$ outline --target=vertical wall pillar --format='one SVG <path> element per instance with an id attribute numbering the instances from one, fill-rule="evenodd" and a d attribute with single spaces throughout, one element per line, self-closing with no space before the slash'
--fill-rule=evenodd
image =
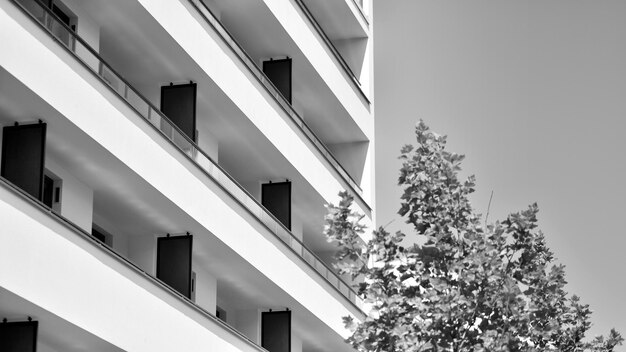
<path id="1" fill-rule="evenodd" d="M 302 341 L 299 337 L 292 333 L 291 338 L 291 352 L 302 352 L 302 345 L 303 347 Z"/>
<path id="2" fill-rule="evenodd" d="M 46 158 L 46 169 L 50 170 L 55 175 L 60 178 L 62 186 L 60 197 L 60 214 L 62 215 L 86 231 L 91 233 L 93 218 L 93 210 L 94 194 L 92 189 L 62 167 L 54 159 Z"/>
<path id="3" fill-rule="evenodd" d="M 217 287 L 217 279 L 202 267 L 194 262 L 193 266 L 193 270 L 195 273 L 195 303 L 212 314 L 216 315 Z"/>

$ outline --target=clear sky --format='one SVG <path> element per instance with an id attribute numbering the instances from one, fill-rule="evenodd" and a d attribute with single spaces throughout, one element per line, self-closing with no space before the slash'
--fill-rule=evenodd
<path id="1" fill-rule="evenodd" d="M 622 0 L 472 0 L 374 0 L 375 62 L 377 222 L 382 225 L 396 219 L 390 226 L 393 231 L 403 224 L 396 214 L 401 190 L 396 185 L 400 163 L 397 159 L 401 145 L 414 142 L 413 127 L 420 117 L 436 132 L 448 135 L 448 149 L 466 155 L 463 175 L 476 174 L 479 189 L 473 198 L 474 207 L 484 215 L 492 189 L 494 193 L 489 220 L 502 219 L 509 213 L 523 209 L 532 202 L 539 202 L 539 223 L 559 261 L 567 266 L 568 292 L 578 294 L 593 310 L 591 335 L 605 333 L 614 326 L 626 337 L 626 232 L 624 224 L 626 217 L 626 59 L 626 1 Z"/>

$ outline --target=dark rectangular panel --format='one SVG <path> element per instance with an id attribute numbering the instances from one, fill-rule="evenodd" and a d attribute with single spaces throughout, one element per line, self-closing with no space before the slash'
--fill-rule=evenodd
<path id="1" fill-rule="evenodd" d="M 292 59 L 290 58 L 265 61 L 263 63 L 263 71 L 268 78 L 290 103 L 292 102 Z"/>
<path id="2" fill-rule="evenodd" d="M 95 228 L 92 227 L 92 236 L 96 238 L 98 240 L 103 243 L 106 243 L 106 235 L 105 235 Z"/>
<path id="3" fill-rule="evenodd" d="M 7 126 L 3 127 L 2 157 L 0 169 L 0 175 L 19 187 L 36 198 L 42 200 L 44 169 L 46 130 L 46 123 L 40 123 L 34 124 L 14 126 Z"/>
<path id="4" fill-rule="evenodd" d="M 37 321 L 31 321 L 29 322 L 12 322 L 0 323 L 0 351 L 5 352 L 36 352 L 38 323 Z"/>
<path id="5" fill-rule="evenodd" d="M 43 197 L 43 203 L 49 207 L 51 208 L 53 202 L 54 180 L 48 176 L 44 174 Z"/>
<path id="6" fill-rule="evenodd" d="M 177 236 L 173 237 L 160 237 L 157 241 L 157 267 L 156 274 L 158 278 L 188 298 L 191 298 L 192 280 L 192 236 Z"/>
<path id="7" fill-rule="evenodd" d="M 262 336 L 261 340 L 262 347 L 271 352 L 291 352 L 291 311 L 276 311 L 274 312 L 262 312 L 262 320 L 261 324 Z"/>
<path id="8" fill-rule="evenodd" d="M 163 86 L 161 88 L 161 111 L 184 133 L 190 138 L 195 141 L 196 122 L 196 99 L 197 83 Z"/>
<path id="9" fill-rule="evenodd" d="M 277 183 L 267 183 L 262 185 L 262 205 L 280 221 L 284 225 L 291 230 L 291 182 L 281 182 Z"/>

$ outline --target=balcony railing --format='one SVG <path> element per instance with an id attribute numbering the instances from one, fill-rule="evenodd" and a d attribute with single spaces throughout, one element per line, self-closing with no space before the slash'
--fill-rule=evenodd
<path id="1" fill-rule="evenodd" d="M 363 0 L 351 0 L 355 5 L 356 6 L 359 13 L 367 25 L 369 26 L 369 19 L 367 15 L 365 13 L 363 6 Z"/>
<path id="2" fill-rule="evenodd" d="M 239 204 L 258 220 L 262 225 L 282 241 L 290 250 L 301 258 L 336 290 L 358 309 L 362 309 L 362 300 L 355 292 L 351 286 L 346 283 L 315 254 L 311 251 L 296 237 L 275 217 L 268 211 L 233 178 L 202 150 L 184 133 L 125 80 L 118 74 L 81 38 L 62 22 L 44 5 L 37 0 L 11 0 L 20 8 L 32 18 L 56 40 L 118 95 L 136 112 L 176 147 Z M 27 2 L 29 6 L 23 6 L 22 2 Z M 66 36 L 72 39 L 65 40 Z"/>
<path id="3" fill-rule="evenodd" d="M 352 193 L 371 211 L 371 209 L 362 197 L 362 190 L 338 161 L 326 146 L 307 125 L 302 118 L 288 101 L 265 75 L 255 62 L 239 44 L 208 7 L 200 0 L 188 0 L 197 10 L 211 27 L 219 34 L 222 39 L 233 51 L 240 59 L 241 61 L 265 88 L 268 92 L 296 124 L 299 128 L 340 175 L 353 191 Z"/>
<path id="4" fill-rule="evenodd" d="M 54 211 L 39 200 L 4 178 L 0 176 L 0 186 L 23 198 L 40 211 L 46 214 L 59 223 L 83 238 L 86 239 L 124 265 L 153 283 L 157 287 L 164 290 L 174 297 L 183 301 L 189 306 L 220 326 L 233 335 L 243 341 L 251 347 L 259 352 L 267 352 L 267 350 L 255 343 L 242 333 L 217 317 L 168 285 L 154 276 L 145 271 L 129 260 L 115 251 L 107 245 L 101 242 L 70 220 Z M 39 1 L 37 0 L 28 0 L 31 1 Z"/>

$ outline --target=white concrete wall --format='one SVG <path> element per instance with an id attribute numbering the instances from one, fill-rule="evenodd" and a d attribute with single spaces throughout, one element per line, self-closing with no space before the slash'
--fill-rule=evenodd
<path id="1" fill-rule="evenodd" d="M 297 238 L 301 241 L 302 241 L 303 237 L 303 220 L 292 211 L 291 228 L 291 233 Z"/>
<path id="2" fill-rule="evenodd" d="M 351 83 L 348 75 L 334 58 L 330 50 L 323 41 L 317 39 L 317 34 L 305 18 L 305 14 L 300 14 L 300 10 L 291 1 L 279 0 L 263 0 L 267 6 L 301 50 L 328 86 L 364 133 L 370 139 L 374 139 L 374 125 L 368 109 L 367 103 L 363 101 L 357 88 Z M 368 88 L 364 93 L 369 96 Z"/>
<path id="3" fill-rule="evenodd" d="M 107 88 L 64 50 L 52 44 L 50 38 L 31 22 L 23 20 L 23 15 L 10 3 L 0 2 L 0 40 L 5 48 L 0 54 L 0 65 L 111 153 L 229 247 L 301 304 L 307 310 L 341 336 L 346 337 L 350 334 L 343 326 L 341 317 L 361 314 L 352 306 L 323 279 L 318 276 L 294 254 L 284 248 L 283 244 L 255 221 L 244 211 L 232 205 L 229 197 L 155 131 L 137 114 Z M 162 2 L 160 6 L 152 4 L 158 12 L 168 10 L 170 2 Z M 97 325 L 102 323 L 96 314 L 88 323 Z M 58 89 L 58 81 L 64 81 L 64 89 Z M 186 350 L 190 348 L 166 348 L 162 349 Z M 176 17 L 182 15 L 175 12 L 170 15 Z M 315 172 L 327 171 L 318 167 Z"/>
<path id="4" fill-rule="evenodd" d="M 369 144 L 365 161 L 364 170 L 360 183 L 363 190 L 363 197 L 370 200 L 371 204 L 376 204 L 375 191 L 375 142 L 371 141 Z M 371 215 L 371 224 L 377 225 L 376 214 L 376 209 L 374 208 Z M 370 238 L 368 237 L 366 240 Z"/>
<path id="5" fill-rule="evenodd" d="M 368 199 L 371 204 L 375 204 L 375 186 L 374 177 L 375 173 L 374 162 L 375 150 L 374 145 L 375 141 L 365 142 L 341 143 L 329 145 L 329 148 L 335 156 L 341 163 L 346 170 L 361 187 L 363 191 L 362 195 L 364 199 Z M 371 215 L 371 223 L 376 224 L 376 212 L 373 208 Z M 364 240 L 368 240 L 371 233 L 367 232 L 363 235 Z M 355 211 L 362 213 L 359 207 L 352 207 Z"/>
<path id="6" fill-rule="evenodd" d="M 364 67 L 365 55 L 368 39 L 367 37 L 362 37 L 358 38 L 351 38 L 335 40 L 333 42 L 334 45 L 359 80 Z"/>
<path id="7" fill-rule="evenodd" d="M 367 41 L 365 51 L 363 58 L 362 68 L 360 73 L 358 77 L 361 84 L 362 88 L 370 98 L 372 105 L 370 110 L 372 113 L 372 122 L 374 113 L 373 114 L 374 91 L 373 74 L 374 68 L 373 55 L 374 51 L 373 48 L 374 38 L 370 37 Z"/>
<path id="8" fill-rule="evenodd" d="M 361 27 L 362 27 L 363 31 L 368 32 L 371 27 L 372 23 L 371 16 L 371 9 L 372 7 L 368 0 L 344 0 L 352 14 L 356 19 Z M 360 13 L 358 5 L 354 3 L 360 1 L 363 3 L 362 9 L 367 19 L 367 21 L 364 20 Z"/>
<path id="9" fill-rule="evenodd" d="M 291 337 L 291 352 L 302 352 L 303 348 L 303 344 L 301 339 L 292 332 Z"/>
<path id="10" fill-rule="evenodd" d="M 128 236 L 124 233 L 116 226 L 114 222 L 102 216 L 95 211 L 93 214 L 93 222 L 103 230 L 111 235 L 112 247 L 115 251 L 123 256 L 128 257 L 129 248 Z"/>
<path id="11" fill-rule="evenodd" d="M 73 222 L 89 233 L 91 233 L 93 213 L 93 190 L 88 186 L 59 165 L 55 160 L 48 155 L 46 155 L 44 167 L 50 171 L 62 180 L 61 199 L 61 208 L 59 213 Z M 0 126 L 0 147 L 2 144 L 2 126 Z"/>
<path id="12" fill-rule="evenodd" d="M 123 350 L 140 352 L 169 351 L 259 351 L 252 346 L 203 315 L 145 277 L 71 230 L 5 187 L 0 187 L 0 244 L 0 267 L 13 269 L 0 271 L 0 286 Z M 0 24 L 5 19 L 0 10 Z M 100 297 L 96 303 L 93 297 Z"/>
<path id="13" fill-rule="evenodd" d="M 200 123 L 198 126 L 198 138 L 197 143 L 200 148 L 210 157 L 216 162 L 219 162 L 219 143 L 217 137 L 213 134 L 212 134 L 208 128 L 204 128 Z M 198 120 L 202 119 L 202 117 L 198 115 Z"/>
<path id="14" fill-rule="evenodd" d="M 220 292 L 220 285 L 218 281 L 217 287 L 218 291 L 216 305 L 226 312 L 226 319 L 224 319 L 229 325 L 235 327 L 236 323 L 236 307 L 230 304 L 230 302 L 225 300 L 231 298 L 227 296 L 225 298 Z"/>
<path id="15" fill-rule="evenodd" d="M 192 264 L 192 269 L 196 274 L 196 280 L 195 303 L 215 316 L 216 311 L 217 293 L 217 279 L 205 268 L 197 264 L 197 260 L 194 260 Z"/>
<path id="16" fill-rule="evenodd" d="M 369 142 L 352 142 L 348 143 L 340 143 L 327 145 L 333 154 L 342 165 L 347 172 L 351 175 L 356 182 L 360 184 L 364 173 L 368 171 L 364 167 L 369 145 Z"/>
<path id="17" fill-rule="evenodd" d="M 254 181 L 252 182 L 242 182 L 241 185 L 256 199 L 260 202 L 261 200 L 261 181 Z"/>
<path id="18" fill-rule="evenodd" d="M 368 18 L 371 25 L 372 22 L 372 18 L 373 0 L 362 0 L 363 6 L 363 10 L 366 15 Z"/>
<path id="19" fill-rule="evenodd" d="M 368 106 L 362 99 L 360 94 L 350 81 L 349 77 L 338 62 L 333 58 L 329 48 L 321 41 L 316 39 L 316 33 L 296 7 L 291 1 L 279 0 L 264 0 L 265 3 L 305 55 L 357 124 L 370 141 L 374 141 L 374 121 L 373 106 Z M 373 39 L 369 38 L 366 43 L 362 67 L 358 76 L 364 93 L 373 100 L 372 78 L 373 70 Z M 373 184 L 361 184 L 364 200 L 370 204 L 374 205 Z M 370 219 L 365 219 L 366 225 L 372 227 L 374 214 L 369 214 L 363 211 L 363 208 L 355 204 L 355 209 L 361 213 L 368 215 Z M 352 9 L 357 9 L 351 0 L 347 0 Z M 368 166 L 373 167 L 374 163 L 369 163 Z"/>
<path id="20" fill-rule="evenodd" d="M 61 200 L 61 209 L 60 213 L 65 217 L 79 226 L 87 232 L 91 234 L 93 215 L 93 190 L 66 170 L 61 167 L 50 157 L 46 157 L 45 163 L 45 167 L 57 176 L 62 179 Z"/>
<path id="21" fill-rule="evenodd" d="M 37 351 L 40 352 L 60 352 L 43 343 L 38 338 L 37 345 Z"/>
<path id="22" fill-rule="evenodd" d="M 344 189 L 345 184 L 341 178 L 307 139 L 295 124 L 248 71 L 236 55 L 232 53 L 201 16 L 187 0 L 181 1 L 138 0 L 144 7 L 232 100 L 238 107 L 311 184 L 327 202 L 338 203 L 338 192 Z M 352 91 L 353 98 L 348 100 L 351 107 L 348 111 L 355 110 L 353 114 L 358 121 L 370 123 L 368 135 L 373 135 L 373 120 L 369 121 L 369 111 Z M 335 75 L 335 79 L 344 83 L 346 89 L 351 89 L 343 77 Z M 323 53 L 329 61 L 327 53 Z M 362 209 L 361 213 L 368 213 Z M 329 65 L 334 63 L 327 61 Z"/>
<path id="23" fill-rule="evenodd" d="M 261 343 L 261 328 L 260 323 L 261 319 L 260 310 L 258 309 L 248 309 L 246 310 L 234 310 L 233 325 L 237 330 L 241 332 L 254 342 L 260 345 Z"/>

